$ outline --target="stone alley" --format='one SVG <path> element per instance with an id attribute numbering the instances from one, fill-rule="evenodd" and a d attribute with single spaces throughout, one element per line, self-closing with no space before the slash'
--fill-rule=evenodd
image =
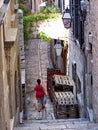
<path id="1" fill-rule="evenodd" d="M 27 119 L 23 121 L 25 122 L 22 124 L 21 124 L 14 128 L 14 130 L 98 130 L 98 124 L 91 122 L 87 119 L 83 118 L 77 119 L 55 119 L 54 116 L 53 109 L 53 105 L 48 96 L 48 99 L 46 107 L 46 111 L 44 110 L 39 113 L 36 109 L 36 104 L 35 93 L 33 90 L 33 89 L 36 84 L 36 80 L 40 77 L 45 88 L 47 87 L 47 69 L 48 67 L 52 68 L 52 63 L 50 57 L 50 44 L 39 39 L 34 39 L 30 41 L 26 47 L 26 53 L 25 51 L 26 57 L 26 94 L 26 98 L 31 98 L 30 105 L 27 101 L 26 108 Z"/>
<path id="2" fill-rule="evenodd" d="M 0 0 L 0 130 L 98 130 L 98 50 L 98 0 Z M 46 95 L 47 101 L 44 107 L 44 100 L 41 99 L 39 102 L 38 103 L 36 98 L 45 97 Z M 42 86 L 43 86 L 46 92 L 45 94 L 42 90 Z M 41 85 L 39 79 L 41 79 Z M 41 108 L 40 110 L 39 105 Z"/>
<path id="3" fill-rule="evenodd" d="M 28 104 L 27 113 L 27 119 L 34 119 L 39 118 L 38 115 L 39 117 L 38 113 L 39 114 L 36 110 L 36 105 L 35 92 L 31 90 L 35 89 L 34 88 L 37 82 L 37 80 L 39 77 L 42 81 L 43 86 L 44 84 L 45 90 L 47 86 L 47 67 L 52 67 L 52 65 L 49 55 L 48 57 L 50 48 L 49 43 L 45 42 L 41 41 L 43 40 L 38 39 L 35 39 L 31 40 L 26 48 L 26 70 L 27 92 L 27 98 L 30 97 L 31 101 L 31 106 L 30 108 Z M 47 107 L 47 113 L 45 113 L 46 115 L 43 115 L 46 117 L 40 117 L 42 118 L 51 118 L 51 116 L 53 112 L 53 110 L 49 110 L 53 108 L 53 107 L 50 106 L 53 104 L 49 103 Z M 41 112 L 40 114 L 42 114 Z M 47 117 L 45 116 L 47 115 Z"/>

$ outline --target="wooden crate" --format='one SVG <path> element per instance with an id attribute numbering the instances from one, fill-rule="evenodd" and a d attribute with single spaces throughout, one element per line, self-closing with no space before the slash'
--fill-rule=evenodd
<path id="1" fill-rule="evenodd" d="M 53 75 L 64 75 L 63 71 L 62 73 L 61 70 L 57 69 L 49 68 L 47 68 L 47 91 L 50 97 L 51 101 L 52 101 L 53 88 L 52 81 L 51 80 Z"/>
<path id="2" fill-rule="evenodd" d="M 57 90 L 57 87 L 59 91 L 61 89 L 59 88 L 60 86 L 62 90 L 63 87 L 63 91 L 72 91 L 73 93 L 73 84 L 72 80 L 70 76 L 60 75 L 56 75 L 56 74 L 52 76 L 52 82 L 54 82 L 54 86 Z"/>
<path id="3" fill-rule="evenodd" d="M 55 107 L 54 112 L 55 117 L 60 119 L 61 118 L 62 119 L 65 115 L 65 118 L 79 118 L 79 111 L 77 106 L 76 108 L 74 104 L 73 106 L 71 105 L 66 106 L 66 105 L 62 107 L 58 105 L 60 107 Z"/>
<path id="4" fill-rule="evenodd" d="M 58 105 L 62 105 L 60 104 L 64 105 L 77 104 L 77 103 L 76 99 L 71 91 L 69 92 L 54 92 L 54 103 L 55 101 Z"/>
<path id="5" fill-rule="evenodd" d="M 78 105 L 76 99 L 73 94 L 72 92 L 55 92 L 54 95 L 53 103 L 54 105 L 54 113 L 55 117 L 60 119 L 60 118 L 64 119 L 62 118 L 78 118 L 79 117 L 78 114 L 79 116 L 78 111 Z"/>

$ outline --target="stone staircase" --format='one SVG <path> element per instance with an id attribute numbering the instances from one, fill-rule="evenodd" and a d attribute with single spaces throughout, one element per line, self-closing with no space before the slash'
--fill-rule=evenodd
<path id="1" fill-rule="evenodd" d="M 29 93 L 29 89 L 31 90 L 33 86 L 35 86 L 37 78 L 39 77 L 39 73 L 42 77 L 40 78 L 43 79 L 43 83 L 45 87 L 46 85 L 47 77 L 47 67 L 51 67 L 52 66 L 51 61 L 49 57 L 49 44 L 47 44 L 38 39 L 32 39 L 28 45 L 28 48 L 26 48 L 26 75 L 27 73 L 26 82 L 28 91 L 26 96 L 31 98 L 31 103 L 26 105 L 27 112 L 27 119 L 26 121 L 25 119 L 23 124 L 16 125 L 18 126 L 13 129 L 16 130 L 98 130 L 98 124 L 91 122 L 87 119 L 56 119 L 54 118 L 53 109 L 53 104 L 48 98 L 47 101 L 46 108 L 46 112 L 41 112 L 42 116 L 42 118 L 40 121 L 40 117 L 38 120 L 38 113 L 35 108 L 36 104 L 35 96 L 33 92 L 31 93 Z M 38 44 L 39 43 L 41 44 Z"/>
<path id="2" fill-rule="evenodd" d="M 14 130 L 98 130 L 98 123 L 94 123 L 89 121 L 88 119 L 84 119 L 80 118 L 81 119 L 65 119 L 49 120 L 25 120 L 23 124 L 21 124 L 14 128 Z"/>

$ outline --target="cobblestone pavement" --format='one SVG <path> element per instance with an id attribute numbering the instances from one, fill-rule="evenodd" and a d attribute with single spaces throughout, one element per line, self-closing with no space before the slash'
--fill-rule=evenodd
<path id="1" fill-rule="evenodd" d="M 50 52 L 50 48 L 49 43 L 45 42 L 42 41 L 44 40 L 38 39 L 34 39 L 32 40 L 31 40 L 26 48 L 26 74 L 27 90 L 27 98 L 30 97 L 31 101 L 31 103 L 29 104 L 27 104 L 27 119 L 49 119 L 53 118 L 53 108 L 51 103 L 49 99 L 47 100 L 46 111 L 44 111 L 44 110 L 39 113 L 40 112 L 37 112 L 36 108 L 36 104 L 35 93 L 36 92 L 32 91 L 36 84 L 37 79 L 40 78 L 42 81 L 43 86 L 44 84 L 45 90 L 47 86 L 47 69 L 48 67 L 52 67 L 52 65 L 51 61 L 49 57 Z"/>

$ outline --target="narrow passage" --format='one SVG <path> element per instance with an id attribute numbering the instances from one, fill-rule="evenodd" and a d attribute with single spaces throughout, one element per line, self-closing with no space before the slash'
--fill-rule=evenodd
<path id="1" fill-rule="evenodd" d="M 45 111 L 37 112 L 36 107 L 36 102 L 35 93 L 36 92 L 32 91 L 36 84 L 37 79 L 40 78 L 42 81 L 42 83 L 46 89 L 47 87 L 47 68 L 52 68 L 52 65 L 50 57 L 50 44 L 40 39 L 31 39 L 33 40 L 29 41 L 28 45 L 26 47 L 26 55 L 25 53 L 26 57 L 26 98 L 29 98 L 29 96 L 31 100 L 30 104 L 27 104 L 27 119 L 35 119 L 33 120 L 38 119 L 53 119 L 53 106 L 49 98 L 48 97 L 46 108 L 46 113 Z"/>

